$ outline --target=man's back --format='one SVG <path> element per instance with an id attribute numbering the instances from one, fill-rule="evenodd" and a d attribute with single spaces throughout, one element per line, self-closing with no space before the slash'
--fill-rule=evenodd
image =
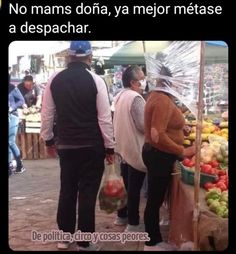
<path id="1" fill-rule="evenodd" d="M 103 143 L 101 132 L 98 124 L 96 102 L 97 91 L 96 84 L 92 76 L 87 69 L 87 64 L 73 62 L 69 64 L 67 69 L 56 75 L 51 84 L 51 92 L 56 107 L 57 117 L 56 121 L 58 129 L 58 145 L 72 145 L 87 146 L 102 145 Z"/>

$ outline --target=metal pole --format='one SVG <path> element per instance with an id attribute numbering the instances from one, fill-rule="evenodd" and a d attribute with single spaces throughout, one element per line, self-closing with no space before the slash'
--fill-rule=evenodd
<path id="1" fill-rule="evenodd" d="M 200 179 L 200 166 L 201 144 L 201 138 L 203 107 L 203 88 L 204 76 L 205 54 L 205 42 L 201 41 L 200 62 L 200 70 L 199 85 L 198 106 L 197 124 L 196 129 L 196 140 L 195 145 L 196 153 L 194 181 L 194 206 L 193 223 L 193 227 L 194 233 L 193 231 L 194 239 L 194 250 L 199 250 L 198 241 L 199 243 L 199 234 L 198 225 L 199 219 L 200 205 L 199 201 Z"/>
<path id="2" fill-rule="evenodd" d="M 143 52 L 146 53 L 146 48 L 145 41 L 142 41 L 143 45 Z"/>

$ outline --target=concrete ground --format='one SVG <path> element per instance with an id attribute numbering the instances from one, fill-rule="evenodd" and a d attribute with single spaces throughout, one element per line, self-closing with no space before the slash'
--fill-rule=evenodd
<path id="1" fill-rule="evenodd" d="M 44 232 L 53 230 L 57 230 L 56 217 L 59 189 L 59 169 L 58 160 L 52 159 L 45 160 L 32 160 L 24 161 L 25 168 L 28 169 L 22 174 L 9 176 L 9 245 L 12 250 L 33 251 L 53 251 L 57 250 L 55 242 L 48 242 L 44 243 L 31 240 L 31 234 L 32 230 L 36 230 L 39 232 Z M 96 211 L 96 232 L 123 232 L 125 226 L 114 226 L 113 222 L 116 216 L 115 213 L 109 215 L 99 209 L 99 205 L 97 202 Z M 119 242 L 100 242 L 102 250 L 109 250 L 114 251 L 119 250 L 128 250 L 132 251 L 137 250 L 143 250 L 143 242 L 127 242 L 123 244 Z M 143 213 L 146 200 L 142 194 L 140 209 L 141 223 L 143 223 Z M 162 226 L 162 231 L 164 239 L 167 238 L 168 230 L 168 226 Z M 74 250 L 76 246 L 72 245 L 69 250 Z M 161 216 L 165 216 L 163 212 Z"/>

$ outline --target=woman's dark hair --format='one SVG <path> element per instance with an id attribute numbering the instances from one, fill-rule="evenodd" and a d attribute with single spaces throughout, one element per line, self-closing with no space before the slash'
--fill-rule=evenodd
<path id="1" fill-rule="evenodd" d="M 33 81 L 33 77 L 30 75 L 28 75 L 24 77 L 23 82 L 26 81 L 34 82 Z"/>
<path id="2" fill-rule="evenodd" d="M 137 80 L 136 75 L 138 71 L 141 71 L 141 68 L 139 66 L 135 65 L 134 66 L 130 66 L 123 72 L 122 77 L 123 86 L 126 88 L 130 87 L 131 86 L 130 82 L 133 80 Z"/>

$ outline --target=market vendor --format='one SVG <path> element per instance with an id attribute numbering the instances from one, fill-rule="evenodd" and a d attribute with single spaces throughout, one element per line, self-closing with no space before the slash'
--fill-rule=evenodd
<path id="1" fill-rule="evenodd" d="M 33 77 L 30 75 L 24 77 L 23 82 L 18 85 L 18 88 L 23 96 L 25 100 L 27 107 L 35 106 L 36 108 L 41 109 L 42 97 L 42 91 L 40 87 L 33 82 Z"/>

